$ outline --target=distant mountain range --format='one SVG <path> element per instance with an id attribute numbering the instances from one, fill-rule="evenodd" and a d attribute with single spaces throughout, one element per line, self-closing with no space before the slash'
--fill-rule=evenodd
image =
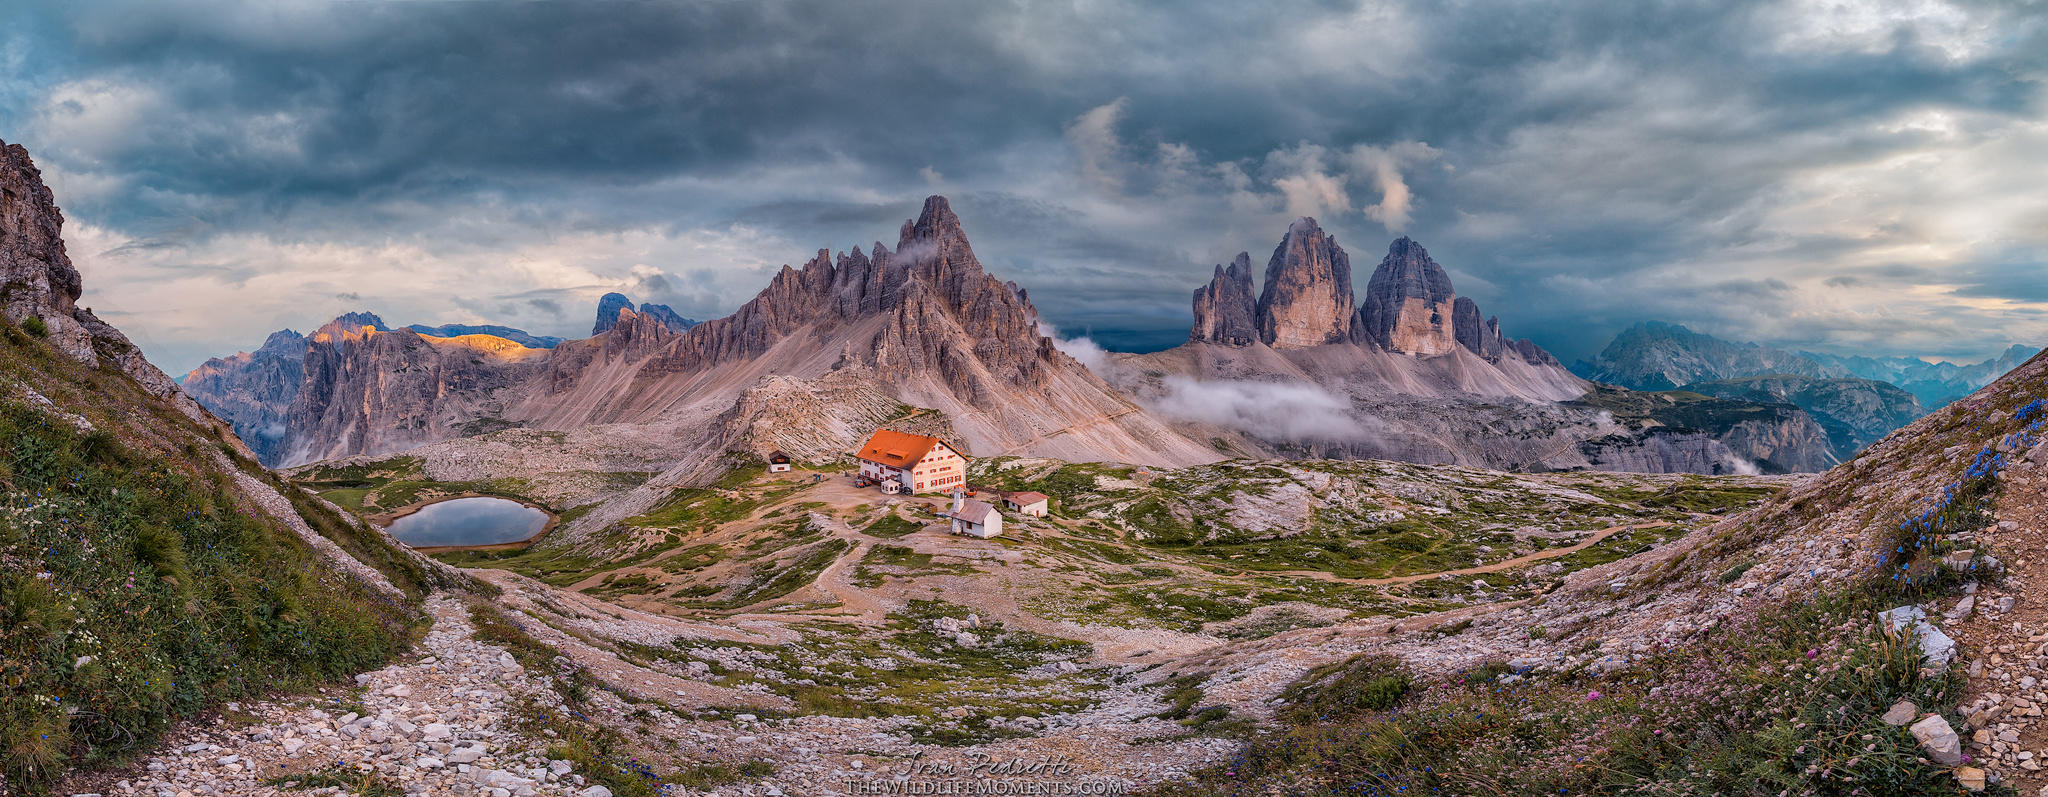
<path id="1" fill-rule="evenodd" d="M 1846 457 L 1918 417 L 1978 390 L 2039 352 L 2016 344 L 1993 359 L 1971 364 L 1933 363 L 1910 357 L 1851 357 L 1792 351 L 1727 340 L 1693 331 L 1683 326 L 1653 321 L 1640 323 L 1622 332 L 1593 360 L 1576 362 L 1571 370 L 1585 379 L 1635 390 L 1682 390 L 1717 397 L 1792 404 L 1811 413 L 1827 431 L 1838 456 Z"/>
<path id="2" fill-rule="evenodd" d="M 1311 218 L 1293 221 L 1273 253 L 1255 290 L 1250 254 L 1242 253 L 1193 294 L 1195 323 L 1183 347 L 1145 355 L 1113 355 L 1044 336 L 1026 290 L 985 273 L 944 198 L 934 196 L 900 232 L 896 250 L 823 252 L 801 268 L 784 268 L 757 297 L 728 317 L 703 324 L 614 292 L 600 299 L 590 339 L 567 342 L 492 324 L 390 327 L 372 313 L 350 313 L 305 336 L 283 330 L 255 351 L 209 361 L 186 377 L 186 390 L 232 424 L 266 463 L 286 465 L 362 454 L 379 455 L 513 427 L 641 429 L 652 440 L 676 440 L 677 472 L 714 467 L 724 452 L 767 446 L 829 458 L 874 425 L 911 419 L 944 430 L 975 454 L 1008 453 L 1166 465 L 1206 462 L 1227 456 L 1374 458 L 1527 470 L 1591 469 L 1706 473 L 1820 470 L 1865 434 L 1853 424 L 1837 435 L 1814 416 L 1766 392 L 1685 396 L 1596 391 L 1534 343 L 1507 337 L 1412 238 L 1395 240 L 1359 295 L 1354 295 L 1348 253 Z"/>
<path id="3" fill-rule="evenodd" d="M 1394 240 L 1360 292 L 1354 292 L 1349 254 L 1311 218 L 1292 222 L 1256 282 L 1250 253 L 1241 253 L 1192 294 L 1194 322 L 1186 344 L 1159 353 L 1116 354 L 1045 336 L 1025 289 L 984 272 L 944 197 L 934 197 L 900 232 L 896 250 L 822 252 L 801 268 L 784 268 L 759 295 L 728 317 L 701 323 L 613 292 L 600 299 L 590 339 L 566 341 L 497 325 L 414 325 L 394 331 L 373 313 L 346 314 L 309 335 L 280 330 L 254 351 L 208 361 L 183 380 L 188 393 L 230 422 L 266 463 L 291 464 L 362 454 L 379 455 L 513 427 L 637 429 L 680 442 L 694 468 L 757 444 L 829 456 L 876 424 L 913 417 L 945 429 L 971 451 L 1171 465 L 1229 457 L 1375 458 L 1517 470 L 1604 470 L 1710 473 L 1823 470 L 1927 411 L 1919 395 L 1944 403 L 1987 383 L 2031 352 L 2018 346 L 1996 361 L 1961 366 L 1892 359 L 1830 357 L 1726 341 L 1670 324 L 1643 323 L 1624 332 L 1597 358 L 1568 369 L 1532 341 L 1510 338 L 1471 298 L 1456 294 L 1447 272 L 1412 238 Z"/>
<path id="4" fill-rule="evenodd" d="M 255 350 L 211 359 L 178 379 L 185 391 L 213 413 L 230 422 L 236 433 L 265 464 L 275 464 L 283 457 L 288 433 L 287 412 L 300 393 L 305 377 L 304 365 L 309 343 L 308 337 L 288 328 L 273 333 Z M 436 340 L 480 336 L 504 340 L 530 349 L 551 349 L 563 342 L 564 338 L 532 334 L 509 326 L 489 324 L 407 325 L 404 329 Z M 344 329 L 370 328 L 382 332 L 393 331 L 376 313 L 358 311 L 341 315 L 322 327 Z M 688 324 L 695 323 L 679 317 L 675 320 Z"/>
<path id="5" fill-rule="evenodd" d="M 2038 353 L 2039 349 L 2014 344 L 1997 357 L 1973 364 L 1933 363 L 1913 357 L 1885 357 L 1843 356 L 1791 351 L 1732 341 L 1696 332 L 1680 325 L 1649 321 L 1625 329 L 1593 360 L 1576 362 L 1571 370 L 1587 379 L 1637 390 L 1668 390 L 1699 382 L 1769 375 L 1789 375 L 1825 379 L 1858 378 L 1887 382 L 1908 391 L 1927 410 L 1938 408 L 1977 390 Z"/>
<path id="6" fill-rule="evenodd" d="M 894 252 L 880 243 L 834 256 L 825 249 L 800 268 L 784 267 L 755 298 L 727 317 L 701 324 L 615 293 L 601 299 L 592 337 L 538 349 L 492 335 L 445 337 L 388 328 L 368 314 L 336 319 L 299 342 L 280 340 L 280 350 L 214 360 L 187 379 L 200 400 L 233 422 L 280 434 L 262 450 L 267 463 L 292 464 L 361 454 L 380 455 L 507 428 L 576 429 L 602 426 L 628 438 L 677 447 L 669 481 L 722 468 L 730 451 L 778 449 L 829 460 L 879 424 L 931 417 L 946 419 L 955 442 L 979 454 L 1009 453 L 1167 465 L 1209 462 L 1220 456 L 1152 418 L 1038 332 L 1038 316 L 1024 291 L 985 272 L 945 198 L 934 196 L 901 228 Z M 290 385 L 288 359 L 300 360 L 298 383 Z"/>

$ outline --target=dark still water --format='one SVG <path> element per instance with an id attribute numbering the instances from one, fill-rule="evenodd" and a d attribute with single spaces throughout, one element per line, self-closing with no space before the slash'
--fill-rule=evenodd
<path id="1" fill-rule="evenodd" d="M 549 519 L 548 513 L 511 500 L 488 497 L 469 497 L 431 504 L 414 513 L 398 518 L 387 529 L 399 541 L 414 547 L 491 545 L 526 540 L 544 529 Z"/>

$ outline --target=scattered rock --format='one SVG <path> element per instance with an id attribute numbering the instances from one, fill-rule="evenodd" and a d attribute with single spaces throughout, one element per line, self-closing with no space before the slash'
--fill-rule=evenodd
<path id="1" fill-rule="evenodd" d="M 1938 714 L 1928 716 L 1913 724 L 1908 730 L 1931 759 L 1946 766 L 1953 766 L 1963 763 L 1960 739 L 1947 721 Z"/>

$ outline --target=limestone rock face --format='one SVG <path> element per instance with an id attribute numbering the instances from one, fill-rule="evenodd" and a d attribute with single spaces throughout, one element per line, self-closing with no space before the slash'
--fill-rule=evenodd
<path id="1" fill-rule="evenodd" d="M 1457 344 L 1481 356 L 1490 362 L 1498 362 L 1503 353 L 1513 347 L 1513 343 L 1503 338 L 1497 317 L 1481 320 L 1479 309 L 1474 301 L 1468 297 L 1458 296 L 1453 300 L 1453 322 L 1454 336 Z M 1541 352 L 1531 343 L 1528 348 Z M 1541 357 L 1546 359 L 1550 356 L 1545 352 Z"/>
<path id="2" fill-rule="evenodd" d="M 1396 240 L 1370 278 L 1358 318 L 1363 338 L 1391 351 L 1422 355 L 1447 354 L 1461 342 L 1455 328 L 1455 296 L 1448 276 L 1417 242 L 1405 237 Z M 1468 302 L 1468 349 L 1482 352 L 1477 306 Z"/>
<path id="3" fill-rule="evenodd" d="M 325 325 L 306 339 L 301 387 L 285 412 L 285 437 L 276 461 L 292 464 L 364 453 L 386 453 L 461 434 L 468 422 L 502 416 L 503 404 L 494 394 L 529 377 L 549 350 L 528 348 L 505 339 L 482 335 L 442 338 L 422 335 L 409 329 L 386 330 L 368 314 L 351 314 Z"/>
<path id="4" fill-rule="evenodd" d="M 61 236 L 62 216 L 27 151 L 18 145 L 0 145 L 0 271 L 4 271 L 4 302 L 8 321 L 19 322 L 32 315 L 43 319 L 57 345 L 75 358 L 91 362 L 91 338 L 73 316 L 82 287 L 81 278 L 69 260 Z"/>
<path id="5" fill-rule="evenodd" d="M 280 460 L 286 440 L 286 415 L 303 382 L 307 337 L 288 329 L 273 333 L 257 350 L 209 360 L 188 373 L 182 382 L 184 390 L 209 410 L 228 422 L 263 463 L 274 464 Z"/>
<path id="6" fill-rule="evenodd" d="M 632 309 L 634 305 L 629 298 L 622 294 L 614 292 L 601 297 L 596 313 L 596 317 L 591 334 L 595 336 L 605 333 L 615 326 L 620 312 Z"/>
<path id="7" fill-rule="evenodd" d="M 0 299 L 7 321 L 18 324 L 33 316 L 41 320 L 51 344 L 78 362 L 118 369 L 195 421 L 226 432 L 229 427 L 207 413 L 170 378 L 148 361 L 123 333 L 76 304 L 82 290 L 81 277 L 69 259 L 61 235 L 63 219 L 52 194 L 25 148 L 0 141 L 0 280 Z"/>
<path id="8" fill-rule="evenodd" d="M 1228 268 L 1218 265 L 1210 283 L 1194 292 L 1194 325 L 1190 334 L 1191 341 L 1216 343 L 1233 346 L 1246 346 L 1259 339 L 1257 316 L 1257 301 L 1254 294 L 1249 253 L 1240 253 Z"/>
<path id="9" fill-rule="evenodd" d="M 1261 342 L 1276 348 L 1296 348 L 1343 342 L 1350 339 L 1354 314 L 1349 255 L 1311 218 L 1304 217 L 1295 221 L 1267 264 L 1263 291 L 1256 306 L 1256 322 Z"/>

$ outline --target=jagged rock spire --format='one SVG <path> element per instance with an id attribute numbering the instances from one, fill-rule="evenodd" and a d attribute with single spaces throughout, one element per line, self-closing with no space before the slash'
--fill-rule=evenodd
<path id="1" fill-rule="evenodd" d="M 1391 243 L 1388 253 L 1371 276 L 1358 316 L 1359 338 L 1392 351 L 1422 355 L 1450 354 L 1459 344 L 1456 328 L 1455 296 L 1448 276 L 1418 243 L 1404 236 Z M 1469 311 L 1475 342 L 1478 328 L 1476 304 Z"/>
<path id="2" fill-rule="evenodd" d="M 1193 308 L 1195 321 L 1190 337 L 1191 341 L 1217 343 L 1234 346 L 1246 346 L 1259 339 L 1256 299 L 1254 293 L 1249 253 L 1239 253 L 1228 268 L 1218 265 L 1209 284 L 1195 291 Z"/>
<path id="3" fill-rule="evenodd" d="M 1267 264 L 1264 289 L 1256 306 L 1256 326 L 1261 340 L 1274 347 L 1305 347 L 1346 341 L 1350 336 L 1353 319 L 1353 297 L 1348 256 L 1334 238 L 1321 229 L 1313 218 L 1304 217 L 1295 221 Z"/>

